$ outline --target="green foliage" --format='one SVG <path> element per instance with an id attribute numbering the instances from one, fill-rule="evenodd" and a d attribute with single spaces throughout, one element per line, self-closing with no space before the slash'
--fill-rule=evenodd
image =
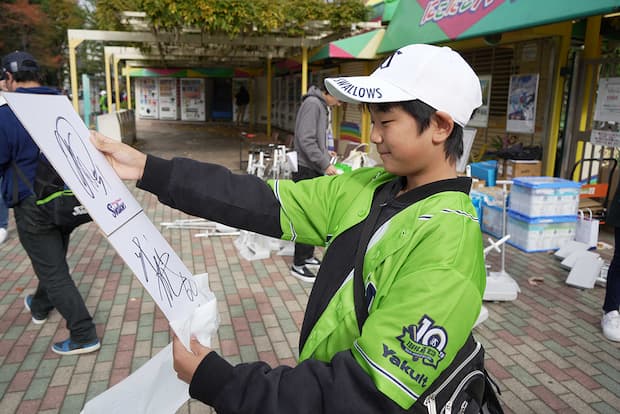
<path id="1" fill-rule="evenodd" d="M 178 32 L 183 29 L 194 29 L 211 34 L 225 34 L 230 36 L 247 35 L 261 36 L 271 34 L 298 36 L 308 33 L 307 22 L 328 20 L 332 30 L 346 29 L 354 22 L 364 21 L 367 16 L 367 10 L 361 0 L 342 0 L 326 4 L 324 0 L 152 0 L 106 0 L 96 2 L 96 21 L 99 28 L 121 30 L 121 11 L 145 11 L 154 30 Z"/>
<path id="2" fill-rule="evenodd" d="M 63 75 L 63 68 L 66 64 L 67 28 L 82 28 L 86 18 L 86 11 L 78 6 L 76 0 L 6 0 L 0 3 L 0 13 L 3 17 L 0 21 L 0 33 L 2 33 L 0 47 L 0 54 L 3 55 L 14 50 L 26 50 L 34 56 L 42 67 L 45 78 L 45 83 L 58 86 L 62 85 Z"/>

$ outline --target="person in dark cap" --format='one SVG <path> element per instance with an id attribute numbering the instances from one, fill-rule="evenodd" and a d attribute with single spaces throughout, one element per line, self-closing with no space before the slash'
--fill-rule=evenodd
<path id="1" fill-rule="evenodd" d="M 100 346 L 92 318 L 70 274 L 66 258 L 71 229 L 56 226 L 47 212 L 36 205 L 37 198 L 33 192 L 37 166 L 44 157 L 36 144 L 7 105 L 2 105 L 0 109 L 0 176 L 2 180 L 1 192 L 6 204 L 13 208 L 19 238 L 30 259 L 39 284 L 34 294 L 25 295 L 24 302 L 26 309 L 31 312 L 33 324 L 43 324 L 52 310 L 57 309 L 66 321 L 71 337 L 52 345 L 52 351 L 62 355 L 78 354 L 96 351 Z M 34 94 L 58 94 L 57 90 L 41 86 L 39 66 L 34 57 L 27 52 L 15 51 L 3 57 L 1 61 L 0 78 L 9 92 Z"/>

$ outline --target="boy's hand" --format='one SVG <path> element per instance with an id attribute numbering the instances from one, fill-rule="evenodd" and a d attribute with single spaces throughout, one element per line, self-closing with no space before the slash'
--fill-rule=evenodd
<path id="1" fill-rule="evenodd" d="M 122 180 L 123 179 L 137 180 L 141 179 L 144 172 L 147 156 L 143 153 L 121 142 L 116 141 L 105 136 L 93 130 L 91 131 L 90 140 L 98 150 L 102 152 L 110 164 Z"/>
<path id="2" fill-rule="evenodd" d="M 198 340 L 193 336 L 190 341 L 191 352 L 188 351 L 175 334 L 173 337 L 173 351 L 174 369 L 177 373 L 177 377 L 188 384 L 190 383 L 197 368 L 206 355 L 213 351 L 212 349 L 202 346 Z"/>

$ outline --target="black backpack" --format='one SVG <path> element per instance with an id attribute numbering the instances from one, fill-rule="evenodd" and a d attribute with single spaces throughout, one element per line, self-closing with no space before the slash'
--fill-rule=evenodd
<path id="1" fill-rule="evenodd" d="M 36 203 L 49 217 L 54 224 L 67 230 L 72 230 L 82 224 L 92 221 L 91 217 L 70 189 L 65 184 L 63 180 L 49 162 L 40 153 L 39 156 L 35 176 L 34 184 L 32 186 L 21 170 L 13 160 L 12 165 L 14 171 L 13 192 L 13 200 L 18 200 L 18 182 L 16 176 L 27 186 L 36 197 Z"/>

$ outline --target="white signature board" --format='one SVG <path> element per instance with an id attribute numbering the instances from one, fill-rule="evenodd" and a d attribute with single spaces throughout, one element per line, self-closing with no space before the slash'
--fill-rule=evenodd
<path id="1" fill-rule="evenodd" d="M 49 161 L 107 236 L 142 210 L 138 203 L 101 153 L 95 149 L 89 139 L 90 132 L 73 108 L 66 96 L 17 93 L 2 93 L 9 106 Z"/>
<path id="2" fill-rule="evenodd" d="M 90 132 L 73 108 L 66 96 L 17 93 L 2 93 L 9 106 L 44 154 L 105 234 L 111 244 L 141 282 L 170 322 L 187 319 L 198 305 L 202 304 L 204 296 L 200 294 L 192 275 L 165 239 L 144 213 L 140 205 L 100 152 L 94 147 L 89 138 Z"/>

